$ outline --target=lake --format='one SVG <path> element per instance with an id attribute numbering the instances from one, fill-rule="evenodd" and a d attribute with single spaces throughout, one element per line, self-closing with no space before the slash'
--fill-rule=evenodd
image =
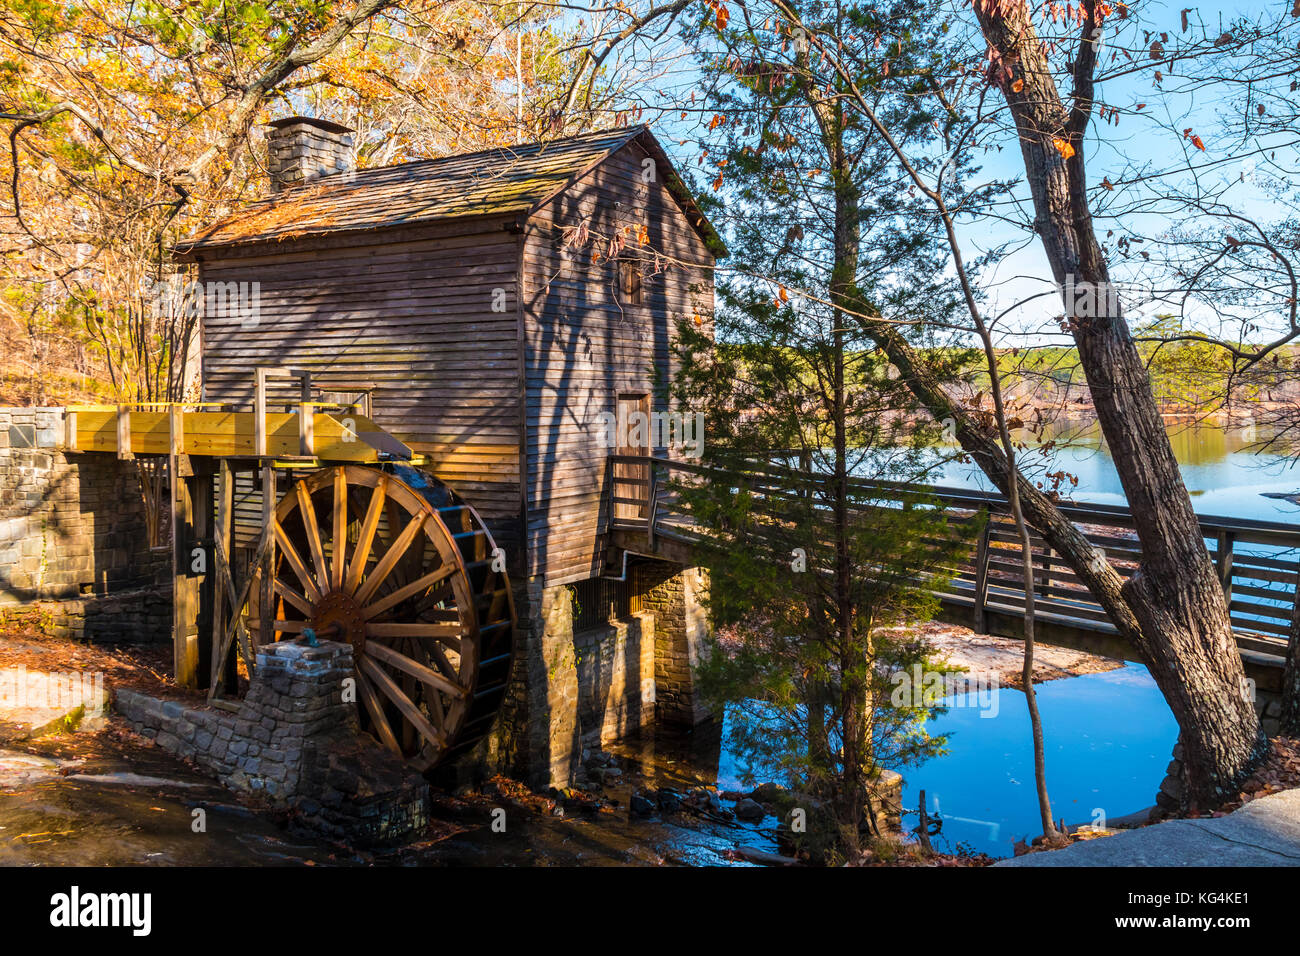
<path id="1" fill-rule="evenodd" d="M 1056 820 L 1070 825 L 1117 818 L 1152 806 L 1178 735 L 1177 723 L 1145 667 L 1132 663 L 1116 670 L 1035 685 L 1043 724 L 1048 790 Z M 1042 832 L 1035 788 L 1030 724 L 1023 692 L 1003 687 L 992 718 L 975 706 L 953 707 L 930 723 L 930 733 L 949 735 L 948 754 L 904 771 L 904 807 L 915 811 L 920 789 L 926 790 L 928 812 L 944 820 L 936 849 L 955 850 L 959 843 L 994 856 L 1011 856 L 1016 840 L 1027 841 Z"/>
<path id="2" fill-rule="evenodd" d="M 1043 727 L 1048 787 L 1055 819 L 1070 825 L 1118 818 L 1152 806 L 1169 763 L 1178 733 L 1177 723 L 1145 666 L 1130 663 L 1117 670 L 1036 684 Z M 947 753 L 918 766 L 903 769 L 904 828 L 916 826 L 919 791 L 925 789 L 928 813 L 943 820 L 942 832 L 931 841 L 940 852 L 954 852 L 961 846 L 997 857 L 1013 856 L 1015 841 L 1028 841 L 1041 833 L 1034 777 L 1031 733 L 1024 693 L 1011 687 L 997 690 L 996 706 L 981 709 L 969 694 L 963 706 L 953 706 L 928 724 L 931 734 L 948 736 Z M 730 712 L 724 720 L 716 780 L 720 790 L 749 790 L 744 782 L 746 766 L 730 748 Z"/>
<path id="3" fill-rule="evenodd" d="M 1260 452 L 1256 438 L 1245 428 L 1173 424 L 1168 427 L 1171 443 L 1196 511 L 1202 515 L 1300 523 L 1300 505 L 1281 499 L 1264 497 L 1265 493 L 1294 494 L 1300 491 L 1300 469 L 1295 461 L 1274 453 Z M 1079 479 L 1077 487 L 1062 492 L 1078 501 L 1117 505 L 1126 505 L 1118 476 L 1096 423 L 1058 425 L 1049 437 L 1061 443 L 1048 457 L 1037 452 L 1025 464 L 1025 473 L 1038 480 L 1044 472 L 1062 469 Z M 936 484 L 990 491 L 992 486 L 975 464 L 949 460 L 932 480 Z"/>

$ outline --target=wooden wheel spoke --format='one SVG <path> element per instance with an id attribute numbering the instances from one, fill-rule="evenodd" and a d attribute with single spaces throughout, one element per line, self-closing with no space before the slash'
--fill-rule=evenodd
<path id="1" fill-rule="evenodd" d="M 407 551 L 416 537 L 423 529 L 429 514 L 422 511 L 413 517 L 374 568 L 354 596 L 357 603 L 364 606 Z"/>
<path id="2" fill-rule="evenodd" d="M 383 705 L 378 693 L 367 677 L 358 668 L 355 673 L 359 695 L 370 717 L 376 732 L 384 746 L 398 755 L 402 755 L 402 749 L 383 711 Z"/>
<path id="3" fill-rule="evenodd" d="M 447 739 L 402 691 L 392 678 L 368 657 L 364 656 L 359 659 L 359 667 L 374 684 L 376 688 L 394 704 L 406 719 L 412 723 L 420 734 L 436 746 L 442 747 Z"/>
<path id="4" fill-rule="evenodd" d="M 454 600 L 454 590 L 450 581 L 442 586 L 420 596 L 417 601 L 416 608 L 418 612 L 423 613 L 440 610 L 432 606 L 446 600 Z"/>
<path id="5" fill-rule="evenodd" d="M 344 589 L 347 593 L 355 593 L 359 585 L 371 552 L 373 543 L 383 511 L 388 478 L 381 477 L 373 493 L 361 526 L 358 542 L 347 571 Z"/>
<path id="6" fill-rule="evenodd" d="M 319 527 L 313 503 L 305 481 L 301 480 L 296 483 L 296 492 L 316 577 L 316 581 L 321 594 L 329 591 L 329 573 L 324 554 Z"/>
<path id="7" fill-rule="evenodd" d="M 415 678 L 430 687 L 454 697 L 463 699 L 468 696 L 467 690 L 450 681 L 432 669 L 391 648 L 377 642 L 371 642 L 366 645 L 365 653 Z"/>
<path id="8" fill-rule="evenodd" d="M 389 638 L 432 638 L 446 643 L 455 642 L 458 646 L 461 629 L 460 624 L 451 624 L 416 622 L 370 622 L 365 625 L 366 637 Z"/>
<path id="9" fill-rule="evenodd" d="M 294 573 L 298 577 L 304 588 L 306 594 L 311 601 L 318 602 L 322 596 L 321 592 L 305 566 L 302 559 L 297 550 L 284 531 L 278 519 L 273 517 L 273 529 L 277 546 Z"/>
<path id="10" fill-rule="evenodd" d="M 446 731 L 446 714 L 440 693 L 427 694 L 426 700 L 434 723 L 441 730 Z M 428 668 L 431 663 L 431 658 L 423 642 L 416 640 L 409 640 L 405 642 L 407 656 Z M 449 683 L 458 686 L 454 673 Z"/>
<path id="11" fill-rule="evenodd" d="M 362 617 L 366 620 L 370 620 L 387 610 L 450 577 L 456 570 L 455 566 L 448 564 L 424 576 L 389 593 L 374 603 L 366 607 Z"/>
<path id="12" fill-rule="evenodd" d="M 314 610 L 313 605 L 306 596 L 291 587 L 281 579 L 277 578 L 273 580 L 273 591 L 286 601 L 304 613 L 310 616 Z"/>
<path id="13" fill-rule="evenodd" d="M 342 588 L 344 577 L 347 543 L 347 489 L 345 468 L 339 467 L 335 469 L 333 488 L 333 536 L 331 574 L 331 586 L 334 591 Z"/>
<path id="14" fill-rule="evenodd" d="M 435 643 L 427 643 L 421 646 L 427 649 L 429 655 L 437 665 L 439 670 L 452 682 L 458 682 L 459 674 L 439 645 Z"/>

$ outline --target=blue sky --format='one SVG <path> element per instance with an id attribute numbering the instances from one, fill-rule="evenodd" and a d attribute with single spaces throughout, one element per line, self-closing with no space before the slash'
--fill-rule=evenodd
<path id="1" fill-rule="evenodd" d="M 1234 156 L 1239 152 L 1218 137 L 1219 112 L 1230 106 L 1222 91 L 1207 89 L 1175 93 L 1176 77 L 1167 75 L 1162 90 L 1153 73 L 1162 66 L 1152 61 L 1147 69 L 1100 85 L 1098 101 L 1120 108 L 1119 125 L 1093 122 L 1086 151 L 1090 186 L 1096 188 L 1105 177 L 1121 187 L 1101 198 L 1118 204 L 1137 192 L 1123 183 L 1138 169 L 1161 170 L 1170 177 L 1164 181 L 1186 186 L 1194 176 L 1211 189 L 1231 184 L 1228 194 L 1235 210 L 1264 219 L 1277 215 L 1272 200 L 1249 180 L 1261 172 Z M 1021 227 L 984 219 L 962 224 L 963 255 L 968 262 L 994 246 L 1008 245 L 1016 249 L 983 279 L 989 314 L 995 315 L 1049 288 L 1050 272 L 1038 241 Z M 1205 3 L 1187 8 L 1191 34 L 1181 33 L 1182 3 L 1140 0 L 1132 5 L 1144 28 L 1171 33 L 1170 49 L 1179 37 L 1200 32 L 1216 37 L 1238 16 L 1289 14 L 1291 0 L 1237 4 Z M 1040 297 L 1008 314 L 1002 321 L 1007 345 L 1066 341 L 1050 320 L 1061 311 L 1059 296 Z M 690 139 L 699 115 L 693 113 L 683 122 L 674 110 L 655 123 L 661 139 L 680 165 L 694 171 L 698 151 Z M 1127 262 L 1117 255 L 1111 257 L 1113 281 L 1135 285 L 1125 299 L 1131 319 L 1169 311 L 1169 306 L 1137 301 L 1145 297 L 1136 289 L 1151 283 L 1142 273 L 1139 257 Z M 983 177 L 1005 179 L 1023 176 L 1020 154 L 1012 135 L 1001 140 L 1002 149 L 982 156 Z M 1097 224 L 1100 235 L 1120 225 L 1150 236 L 1160 234 L 1175 224 L 1193 221 L 1183 213 L 1170 220 L 1162 213 L 1124 216 L 1117 224 L 1100 215 Z M 681 101 L 684 91 L 698 84 L 699 74 L 679 61 L 670 82 L 660 82 L 663 99 Z M 1190 308 L 1189 320 L 1204 331 L 1216 332 L 1218 324 L 1206 311 Z M 1203 137 L 1207 149 L 1198 151 L 1181 131 L 1189 128 Z M 1107 48 L 1103 45 L 1102 68 L 1110 66 Z"/>

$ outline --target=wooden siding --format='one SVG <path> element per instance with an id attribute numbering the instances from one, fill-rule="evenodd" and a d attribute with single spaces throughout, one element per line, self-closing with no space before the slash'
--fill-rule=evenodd
<path id="1" fill-rule="evenodd" d="M 711 315 L 713 300 L 712 254 L 663 184 L 665 171 L 659 170 L 653 183 L 642 182 L 643 162 L 651 156 L 635 142 L 617 152 L 537 212 L 528 222 L 524 245 L 525 411 L 527 426 L 527 553 L 530 574 L 543 575 L 548 586 L 582 580 L 599 572 L 607 516 L 602 513 L 607 456 L 615 450 L 604 447 L 600 413 L 615 411 L 619 393 L 651 393 L 653 404 L 652 367 L 669 372 L 671 337 L 679 319 Z M 627 227 L 626 236 L 642 257 L 653 250 L 673 261 L 665 271 L 643 276 L 640 305 L 619 304 L 617 263 L 605 257 L 606 242 L 566 248 L 565 228 L 585 224 L 593 235 L 605 238 Z M 647 244 L 638 243 L 641 226 L 647 230 Z"/>
<path id="2" fill-rule="evenodd" d="M 199 259 L 203 282 L 260 282 L 260 316 L 251 329 L 237 316 L 205 315 L 203 325 L 203 381 L 206 401 L 251 403 L 257 365 L 310 369 L 314 384 L 336 400 L 354 386 L 372 387 L 374 421 L 415 450 L 434 459 L 433 470 L 480 510 L 503 548 L 518 551 L 520 510 L 519 318 L 515 284 L 521 239 L 511 220 L 482 219 L 471 222 L 380 232 L 346 243 L 307 239 L 221 250 L 218 257 Z M 297 382 L 274 379 L 268 395 L 271 402 L 297 402 Z"/>

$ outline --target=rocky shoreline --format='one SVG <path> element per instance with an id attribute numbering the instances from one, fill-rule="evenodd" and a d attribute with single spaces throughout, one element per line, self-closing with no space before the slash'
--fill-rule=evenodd
<path id="1" fill-rule="evenodd" d="M 932 621 L 924 624 L 907 628 L 906 633 L 924 640 L 933 647 L 937 656 L 951 667 L 965 670 L 968 674 L 996 680 L 1000 686 L 1021 687 L 1024 647 L 1021 640 L 976 633 L 970 628 Z M 1124 666 L 1125 661 L 1066 648 L 1037 644 L 1034 653 L 1034 684 L 1114 670 Z"/>

